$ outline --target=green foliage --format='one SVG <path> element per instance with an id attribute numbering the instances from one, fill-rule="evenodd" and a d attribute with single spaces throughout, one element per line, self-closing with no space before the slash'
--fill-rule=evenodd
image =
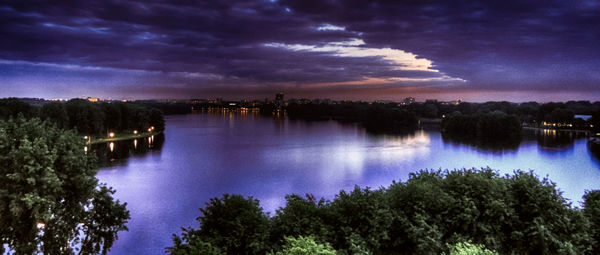
<path id="1" fill-rule="evenodd" d="M 281 240 L 281 236 L 317 236 L 324 237 L 331 236 L 327 228 L 324 228 L 325 224 L 326 216 L 327 211 L 322 208 L 325 204 L 325 202 L 322 198 L 318 203 L 312 195 L 307 195 L 306 200 L 297 195 L 288 195 L 286 198 L 286 207 L 277 210 L 275 217 L 272 218 L 271 241 L 277 245 L 280 245 L 283 240 Z"/>
<path id="2" fill-rule="evenodd" d="M 479 245 L 473 244 L 469 242 L 463 242 L 453 245 L 449 246 L 450 251 L 448 255 L 496 255 L 499 253 L 486 249 L 484 245 Z"/>
<path id="3" fill-rule="evenodd" d="M 110 249 L 118 231 L 126 230 L 125 223 L 130 217 L 125 205 L 113 200 L 111 196 L 113 191 L 99 184 L 95 177 L 96 169 L 95 159 L 83 153 L 84 141 L 72 131 L 65 131 L 53 125 L 35 118 L 30 120 L 20 117 L 0 122 L 0 242 L 20 254 L 31 254 L 39 250 L 47 254 L 70 254 L 78 251 L 76 247 L 82 247 L 82 252 L 88 254 L 105 253 Z M 45 223 L 43 230 L 37 227 L 38 223 Z"/>
<path id="4" fill-rule="evenodd" d="M 265 253 L 270 247 L 266 246 L 268 236 L 269 224 L 269 220 L 260 207 L 258 200 L 251 198 L 247 199 L 239 195 L 231 195 L 225 194 L 222 199 L 218 198 L 213 198 L 205 209 L 200 209 L 203 215 L 198 218 L 201 226 L 200 230 L 184 229 L 183 238 L 178 240 L 194 240 L 198 238 L 204 242 L 209 242 L 228 254 L 252 254 Z M 191 247 L 192 244 L 187 243 L 187 246 L 177 245 L 177 237 L 176 240 L 176 245 L 168 249 L 173 252 L 178 252 L 179 247 Z"/>
<path id="5" fill-rule="evenodd" d="M 200 254 L 205 255 L 222 255 L 226 254 L 217 247 L 208 242 L 203 241 L 199 237 L 194 235 L 187 232 L 183 232 L 185 233 L 180 237 L 176 235 L 173 236 L 174 243 L 174 247 L 168 247 L 167 250 L 170 254 L 177 255 L 196 255 Z M 187 231 L 187 228 L 182 230 Z"/>
<path id="6" fill-rule="evenodd" d="M 589 220 L 591 228 L 590 229 L 590 233 L 591 237 L 594 242 L 593 244 L 591 254 L 600 254 L 600 190 L 596 190 L 594 191 L 588 191 L 584 196 L 584 207 L 583 212 L 587 219 Z"/>
<path id="7" fill-rule="evenodd" d="M 290 237 L 285 237 L 285 243 L 282 250 L 276 253 L 276 255 L 335 255 L 336 251 L 328 243 L 322 244 L 317 243 L 312 236 L 307 237 L 299 236 L 298 238 Z"/>
<path id="8" fill-rule="evenodd" d="M 384 190 L 379 190 L 373 191 L 369 189 L 361 189 L 357 186 L 353 191 L 349 193 L 341 191 L 333 202 L 329 203 L 326 209 L 329 213 L 327 221 L 331 231 L 334 235 L 332 243 L 335 247 L 346 249 L 350 247 L 352 243 L 359 245 L 367 250 L 377 250 L 383 243 L 389 239 L 388 231 L 389 226 L 392 222 L 392 214 L 385 196 Z"/>
<path id="9" fill-rule="evenodd" d="M 237 196 L 226 196 L 222 199 L 213 199 L 203 211 L 200 230 L 186 230 L 182 239 L 175 239 L 175 245 L 190 241 L 192 236 L 219 248 L 227 253 L 241 253 L 240 247 L 232 247 L 232 244 L 255 243 L 264 249 L 241 249 L 250 254 L 270 249 L 282 251 L 286 246 L 284 236 L 310 236 L 319 243 L 329 243 L 340 254 L 430 254 L 476 252 L 467 254 L 493 254 L 490 250 L 505 254 L 597 254 L 597 242 L 600 198 L 598 191 L 588 192 L 585 198 L 585 206 L 583 210 L 572 208 L 556 188 L 555 184 L 530 172 L 517 171 L 512 175 L 501 175 L 490 169 L 464 169 L 453 171 L 421 171 L 411 174 L 406 182 L 395 182 L 390 187 L 377 190 L 355 188 L 350 192 L 341 192 L 333 201 L 317 200 L 310 195 L 305 198 L 295 195 L 286 196 L 286 206 L 279 209 L 273 218 L 266 218 L 259 208 L 258 201 Z M 458 245 L 448 247 L 447 243 Z"/>

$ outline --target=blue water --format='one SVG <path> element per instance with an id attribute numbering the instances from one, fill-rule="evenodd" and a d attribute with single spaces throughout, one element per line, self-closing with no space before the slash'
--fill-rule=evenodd
<path id="1" fill-rule="evenodd" d="M 588 151 L 586 139 L 549 132 L 527 134 L 521 143 L 511 148 L 501 149 L 483 149 L 470 145 L 444 140 L 439 132 L 422 130 L 408 136 L 370 135 L 357 125 L 342 125 L 335 122 L 310 122 L 268 118 L 247 114 L 227 114 L 198 114 L 167 117 L 164 143 L 155 146 L 154 141 L 137 141 L 136 146 L 154 147 L 131 158 L 117 160 L 100 170 L 97 177 L 117 190 L 116 198 L 127 203 L 132 219 L 128 224 L 129 232 L 122 232 L 109 254 L 164 254 L 165 247 L 172 244 L 171 235 L 180 232 L 180 227 L 199 227 L 196 219 L 200 214 L 199 209 L 211 198 L 227 193 L 241 194 L 259 199 L 264 210 L 271 213 L 284 204 L 284 195 L 293 193 L 302 194 L 309 193 L 331 200 L 341 189 L 350 190 L 356 185 L 376 188 L 389 185 L 394 180 L 405 180 L 409 173 L 421 169 L 445 169 L 490 167 L 504 173 L 512 173 L 515 169 L 532 170 L 542 177 L 549 177 L 577 207 L 585 190 L 600 189 L 600 162 Z M 133 141 L 112 145 L 115 150 L 133 146 Z"/>

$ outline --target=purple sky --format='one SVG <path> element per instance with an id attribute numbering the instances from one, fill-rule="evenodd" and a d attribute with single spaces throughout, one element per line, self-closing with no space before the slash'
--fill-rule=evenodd
<path id="1" fill-rule="evenodd" d="M 329 0 L 186 1 L 115 1 L 97 0 L 75 1 L 0 1 L 0 96 L 63 98 L 86 96 L 119 98 L 264 98 L 282 90 L 289 97 L 348 99 L 401 99 L 407 96 L 441 99 L 529 101 L 600 100 L 600 2 L 583 0 L 565 1 L 497 1 L 407 0 L 403 1 Z"/>

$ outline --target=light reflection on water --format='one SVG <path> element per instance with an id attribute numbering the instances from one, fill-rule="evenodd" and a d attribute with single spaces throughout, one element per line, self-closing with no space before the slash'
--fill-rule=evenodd
<path id="1" fill-rule="evenodd" d="M 111 153 L 104 144 L 100 156 L 106 156 L 105 168 L 98 173 L 98 179 L 117 189 L 117 198 L 128 203 L 132 218 L 129 224 L 130 232 L 122 233 L 110 254 L 164 254 L 164 247 L 171 245 L 171 234 L 180 232 L 182 226 L 198 227 L 195 219 L 200 214 L 199 209 L 211 198 L 227 193 L 236 193 L 258 198 L 265 210 L 273 213 L 277 208 L 284 205 L 284 195 L 294 193 L 301 194 L 310 193 L 330 200 L 342 189 L 350 190 L 356 185 L 376 188 L 389 185 L 394 180 L 405 180 L 410 172 L 422 169 L 443 169 L 491 167 L 505 173 L 512 173 L 513 169 L 533 170 L 542 177 L 546 176 L 555 181 L 566 197 L 577 203 L 585 189 L 600 189 L 600 164 L 589 152 L 584 138 L 562 133 L 526 132 L 522 141 L 491 147 L 443 138 L 436 130 L 422 130 L 407 136 L 371 135 L 355 125 L 341 125 L 335 122 L 311 122 L 266 118 L 251 114 L 218 113 L 214 114 L 202 114 L 167 117 L 166 139 L 162 136 L 134 141 L 116 142 Z"/>

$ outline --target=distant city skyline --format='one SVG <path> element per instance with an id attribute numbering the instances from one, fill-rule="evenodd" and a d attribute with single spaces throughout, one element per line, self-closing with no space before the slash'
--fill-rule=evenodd
<path id="1" fill-rule="evenodd" d="M 590 0 L 568 1 L 340 1 L 275 0 L 177 2 L 169 1 L 106 1 L 94 0 L 81 2 L 29 1 L 0 2 L 0 97 L 75 98 L 83 96 L 119 99 L 188 99 L 193 98 L 262 99 L 283 90 L 287 98 L 328 98 L 336 100 L 400 100 L 413 96 L 419 101 L 430 99 L 478 102 L 503 100 L 516 102 L 537 101 L 600 100 L 600 46 L 600 2 Z"/>

